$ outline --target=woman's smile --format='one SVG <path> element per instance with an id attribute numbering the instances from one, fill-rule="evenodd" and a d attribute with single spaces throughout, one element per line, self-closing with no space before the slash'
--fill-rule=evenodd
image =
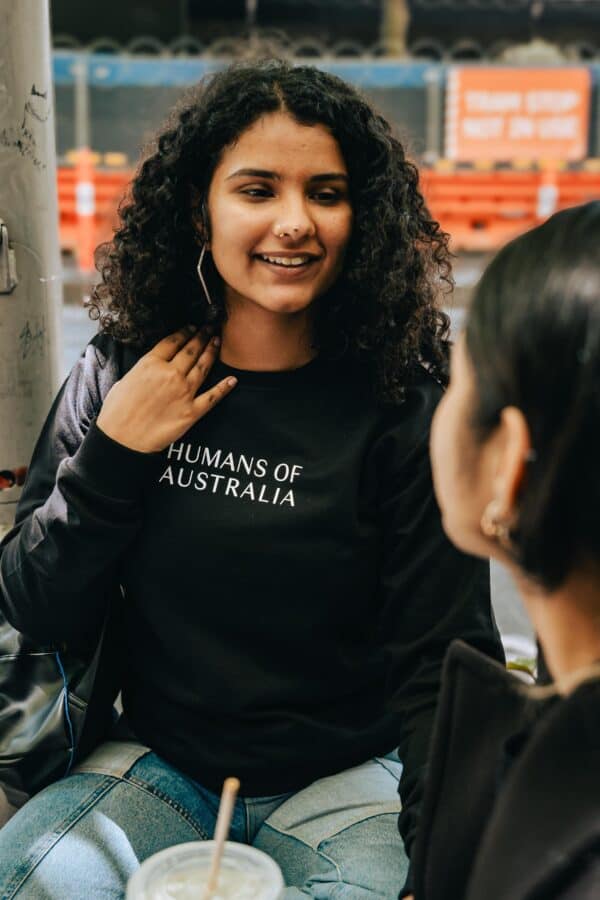
<path id="1" fill-rule="evenodd" d="M 277 277 L 282 277 L 286 279 L 302 277 L 308 273 L 322 259 L 322 255 L 300 253 L 296 251 L 287 253 L 281 251 L 270 253 L 257 253 L 253 255 L 253 259 L 257 262 L 262 264 L 273 270 L 273 274 Z"/>

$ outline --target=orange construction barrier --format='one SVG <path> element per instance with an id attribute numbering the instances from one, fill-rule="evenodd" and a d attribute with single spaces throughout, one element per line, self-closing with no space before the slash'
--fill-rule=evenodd
<path id="1" fill-rule="evenodd" d="M 431 215 L 451 237 L 451 246 L 454 251 L 472 251 L 493 252 L 509 240 L 539 223 L 557 210 L 600 198 L 600 172 L 580 170 L 559 171 L 555 166 L 545 165 L 538 170 L 521 171 L 513 170 L 482 171 L 462 169 L 451 171 L 422 170 L 422 186 Z"/>
<path id="2" fill-rule="evenodd" d="M 60 223 L 60 242 L 62 250 L 74 254 L 80 269 L 92 270 L 94 251 L 98 244 L 110 240 L 118 221 L 118 207 L 125 194 L 132 175 L 129 169 L 116 170 L 94 168 L 92 164 L 93 154 L 89 151 L 85 151 L 74 167 L 58 167 L 58 192 Z"/>

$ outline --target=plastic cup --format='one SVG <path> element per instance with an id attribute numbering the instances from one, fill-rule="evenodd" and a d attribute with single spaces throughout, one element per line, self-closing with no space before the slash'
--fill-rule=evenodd
<path id="1" fill-rule="evenodd" d="M 159 852 L 144 861 L 128 882 L 126 900 L 199 900 L 207 883 L 215 841 L 204 841 L 179 844 Z M 211 895 L 211 900 L 278 900 L 282 895 L 284 883 L 280 868 L 267 854 L 253 847 L 233 842 L 226 842 L 222 858 L 216 891 Z"/>

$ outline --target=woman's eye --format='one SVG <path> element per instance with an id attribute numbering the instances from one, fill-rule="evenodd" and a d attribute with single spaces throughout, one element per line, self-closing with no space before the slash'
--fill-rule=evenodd
<path id="1" fill-rule="evenodd" d="M 319 202 L 324 203 L 332 203 L 336 202 L 340 200 L 341 196 L 340 192 L 331 190 L 323 191 L 317 192 L 311 196 Z"/>
<path id="2" fill-rule="evenodd" d="M 272 195 L 272 191 L 268 188 L 264 187 L 255 187 L 251 188 L 245 188 L 240 191 L 247 196 L 254 198 L 263 198 L 268 197 Z"/>

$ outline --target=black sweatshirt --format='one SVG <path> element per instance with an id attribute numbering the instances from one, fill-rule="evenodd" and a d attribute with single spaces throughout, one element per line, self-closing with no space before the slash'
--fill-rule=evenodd
<path id="1" fill-rule="evenodd" d="M 315 361 L 290 372 L 235 372 L 240 382 L 228 397 L 164 452 L 145 455 L 110 440 L 94 423 L 108 388 L 134 364 L 137 355 L 105 335 L 94 338 L 60 392 L 37 445 L 17 515 L 17 526 L 4 542 L 0 564 L 0 604 L 10 622 L 36 640 L 62 642 L 81 638 L 99 627 L 108 583 L 123 584 L 128 652 L 122 697 L 127 722 L 139 739 L 185 773 L 217 792 L 228 774 L 239 776 L 245 796 L 271 795 L 294 789 L 398 747 L 403 762 L 401 831 L 410 847 L 443 657 L 450 641 L 456 636 L 500 658 L 502 653 L 490 610 L 488 565 L 457 552 L 444 536 L 432 490 L 428 453 L 428 427 L 442 388 L 423 368 L 416 372 L 402 405 L 379 407 L 358 364 Z M 233 370 L 218 361 L 208 379 L 211 384 Z"/>

